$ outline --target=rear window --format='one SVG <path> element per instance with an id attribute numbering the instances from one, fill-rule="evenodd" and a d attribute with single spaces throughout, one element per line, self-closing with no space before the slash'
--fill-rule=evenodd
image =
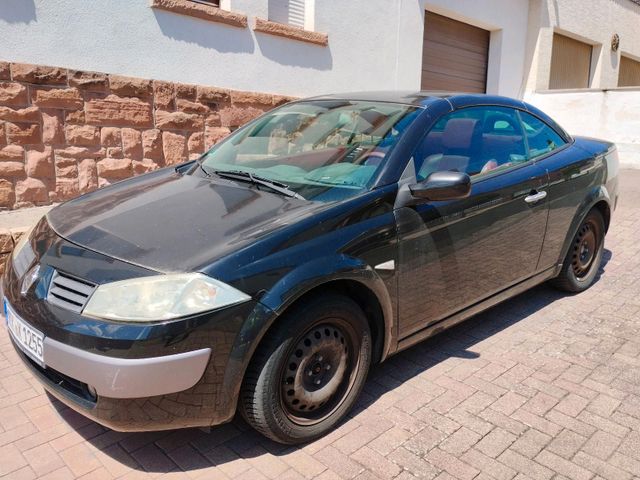
<path id="1" fill-rule="evenodd" d="M 541 120 L 534 116 L 525 112 L 520 112 L 521 117 L 529 149 L 529 158 L 535 158 L 544 155 L 566 144 L 566 141 L 553 129 Z"/>

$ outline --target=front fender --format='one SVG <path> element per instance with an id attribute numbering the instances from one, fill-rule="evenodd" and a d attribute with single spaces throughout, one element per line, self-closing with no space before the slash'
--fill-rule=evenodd
<path id="1" fill-rule="evenodd" d="M 373 268 L 362 261 L 353 257 L 338 254 L 333 256 L 319 258 L 295 268 L 284 276 L 266 293 L 261 297 L 255 309 L 243 324 L 234 341 L 224 374 L 222 391 L 225 392 L 224 409 L 227 419 L 231 419 L 235 412 L 243 377 L 250 360 L 260 342 L 268 330 L 282 313 L 297 300 L 312 290 L 334 281 L 347 280 L 358 282 L 370 290 L 377 297 L 383 313 L 385 333 L 382 354 L 382 360 L 391 352 L 394 339 L 395 317 L 391 297 L 383 281 Z"/>

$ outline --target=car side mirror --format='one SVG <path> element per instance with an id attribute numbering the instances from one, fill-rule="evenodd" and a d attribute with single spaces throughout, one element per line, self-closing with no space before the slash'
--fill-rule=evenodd
<path id="1" fill-rule="evenodd" d="M 408 186 L 412 196 L 417 199 L 436 201 L 452 200 L 468 197 L 471 190 L 471 180 L 468 174 L 463 172 L 449 171 L 437 171 L 429 175 L 426 179 L 419 183 Z"/>

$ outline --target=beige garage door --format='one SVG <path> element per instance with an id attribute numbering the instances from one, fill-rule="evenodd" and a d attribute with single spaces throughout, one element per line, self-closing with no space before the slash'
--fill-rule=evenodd
<path id="1" fill-rule="evenodd" d="M 424 34 L 421 89 L 426 90 L 458 91 L 486 93 L 486 79 L 490 32 L 431 12 L 426 12 Z"/>
<path id="2" fill-rule="evenodd" d="M 629 86 L 640 86 L 640 62 L 637 61 L 623 55 L 620 60 L 619 75 L 618 86 L 622 87 Z"/>
<path id="3" fill-rule="evenodd" d="M 553 89 L 589 88 L 590 74 L 592 51 L 592 46 L 569 37 L 555 33 L 554 32 L 553 41 L 551 67 L 549 88 Z"/>

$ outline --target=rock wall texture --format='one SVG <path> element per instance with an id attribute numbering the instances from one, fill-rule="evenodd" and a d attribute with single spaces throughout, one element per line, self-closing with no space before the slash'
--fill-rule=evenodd
<path id="1" fill-rule="evenodd" d="M 291 99 L 287 97 L 261 93 L 236 91 L 207 86 L 175 83 L 54 67 L 0 62 L 0 210 L 47 204 L 66 200 L 122 179 L 194 158 L 239 126 L 268 110 Z"/>
<path id="2" fill-rule="evenodd" d="M 19 241 L 20 237 L 27 228 L 11 229 L 5 229 L 0 226 L 0 275 L 4 274 L 4 267 L 15 245 Z"/>

